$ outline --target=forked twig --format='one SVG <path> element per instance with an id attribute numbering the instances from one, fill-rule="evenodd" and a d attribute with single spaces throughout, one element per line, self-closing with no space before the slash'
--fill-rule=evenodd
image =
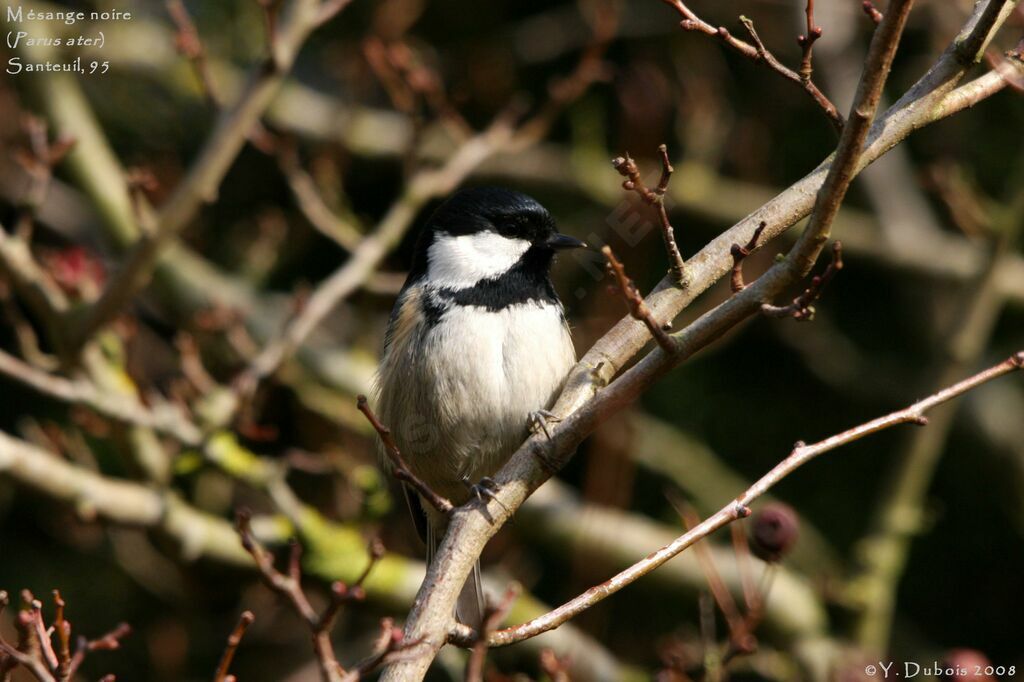
<path id="1" fill-rule="evenodd" d="M 842 246 L 840 241 L 836 240 L 833 244 L 830 262 L 821 275 L 815 275 L 812 279 L 810 285 L 787 306 L 777 306 L 766 303 L 761 306 L 762 313 L 770 317 L 791 317 L 799 321 L 810 321 L 814 318 L 815 310 L 812 304 L 820 298 L 825 288 L 839 270 L 843 269 Z"/>
<path id="2" fill-rule="evenodd" d="M 758 242 L 763 231 L 768 224 L 763 220 L 755 230 L 750 240 L 743 246 L 734 243 L 731 248 L 731 252 L 733 260 L 733 264 L 730 283 L 731 289 L 734 293 L 738 293 L 746 288 L 743 274 L 742 265 L 745 258 L 749 256 L 757 246 Z"/>
<path id="3" fill-rule="evenodd" d="M 668 217 L 664 202 L 664 198 L 674 169 L 670 162 L 666 145 L 658 146 L 662 164 L 661 175 L 657 186 L 652 189 L 647 187 L 642 179 L 637 165 L 627 152 L 624 156 L 613 159 L 612 164 L 616 171 L 625 178 L 622 185 L 625 190 L 636 192 L 642 200 L 656 209 L 663 238 L 670 263 L 670 270 L 673 278 L 679 285 L 684 285 L 686 281 L 685 261 L 682 257 L 675 239 L 674 229 Z"/>

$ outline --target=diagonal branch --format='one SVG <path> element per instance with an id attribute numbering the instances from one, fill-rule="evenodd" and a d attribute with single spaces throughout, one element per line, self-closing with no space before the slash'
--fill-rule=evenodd
<path id="1" fill-rule="evenodd" d="M 739 496 L 717 512 L 670 543 L 606 581 L 590 589 L 547 614 L 523 624 L 494 632 L 489 639 L 490 646 L 504 646 L 535 636 L 554 628 L 652 571 L 707 536 L 738 519 L 748 516 L 750 504 L 795 471 L 820 455 L 878 432 L 902 424 L 927 425 L 925 414 L 931 409 L 983 384 L 1024 367 L 1024 351 L 1020 351 L 1007 360 L 935 393 L 905 408 L 862 424 L 812 444 L 797 443 L 789 455 Z"/>
<path id="2" fill-rule="evenodd" d="M 361 395 L 357 399 L 357 407 L 364 415 L 379 436 L 383 445 L 385 453 L 391 463 L 392 473 L 395 478 L 407 484 L 413 488 L 439 512 L 443 514 L 450 514 L 454 507 L 451 501 L 438 494 L 410 470 L 392 436 L 390 429 L 383 425 L 370 407 L 365 396 Z"/>
<path id="3" fill-rule="evenodd" d="M 226 682 L 229 678 L 229 670 L 235 654 L 248 627 L 254 622 L 255 618 L 254 614 L 250 611 L 246 610 L 241 614 L 235 627 L 229 636 L 214 676 L 214 682 Z"/>
<path id="4" fill-rule="evenodd" d="M 617 258 L 609 246 L 604 246 L 602 251 L 607 261 L 608 269 L 615 278 L 621 294 L 631 315 L 636 319 L 644 323 L 657 343 L 669 354 L 675 351 L 675 343 L 664 327 L 655 320 L 645 304 L 642 296 L 634 283 L 627 275 L 623 265 Z"/>

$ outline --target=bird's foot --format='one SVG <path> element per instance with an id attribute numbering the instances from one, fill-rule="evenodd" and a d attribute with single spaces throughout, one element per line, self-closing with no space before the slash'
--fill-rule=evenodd
<path id="1" fill-rule="evenodd" d="M 463 483 L 481 504 L 486 504 L 486 501 L 494 500 L 504 509 L 509 512 L 508 507 L 497 498 L 497 494 L 501 488 L 499 484 L 491 478 L 486 476 L 480 479 L 480 481 L 474 484 L 465 475 L 462 479 Z"/>
<path id="2" fill-rule="evenodd" d="M 548 427 L 548 423 L 557 423 L 562 421 L 562 418 L 550 411 L 545 409 L 541 409 L 530 413 L 528 416 L 528 423 L 532 433 L 543 432 L 547 439 L 551 440 L 551 434 Z"/>

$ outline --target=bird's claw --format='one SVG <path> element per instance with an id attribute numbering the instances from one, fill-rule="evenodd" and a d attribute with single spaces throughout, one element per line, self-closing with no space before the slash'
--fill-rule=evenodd
<path id="1" fill-rule="evenodd" d="M 501 488 L 499 484 L 491 478 L 486 476 L 482 478 L 475 484 L 470 481 L 468 477 L 463 476 L 462 481 L 464 484 L 481 504 L 486 504 L 486 501 L 495 500 L 504 510 L 509 511 L 508 507 L 496 496 Z"/>
<path id="2" fill-rule="evenodd" d="M 551 441 L 551 434 L 548 427 L 548 422 L 561 422 L 562 418 L 550 411 L 545 409 L 541 409 L 530 413 L 528 419 L 529 427 L 533 433 L 543 432 L 547 439 Z"/>

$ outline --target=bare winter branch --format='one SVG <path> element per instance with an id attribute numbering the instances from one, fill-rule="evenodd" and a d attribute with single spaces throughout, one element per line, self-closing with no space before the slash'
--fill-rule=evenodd
<path id="1" fill-rule="evenodd" d="M 735 37 L 724 27 L 716 27 L 702 20 L 680 0 L 664 0 L 684 18 L 679 25 L 686 30 L 700 32 L 718 39 L 727 46 L 756 63 L 760 63 L 803 89 L 823 111 L 836 130 L 841 130 L 844 124 L 843 118 L 835 106 L 813 82 L 810 77 L 810 45 L 818 36 L 816 31 L 810 30 L 810 40 L 800 42 L 802 46 L 807 42 L 805 58 L 808 62 L 807 77 L 786 67 L 768 50 L 758 36 L 751 20 L 745 17 L 739 17 L 754 43 L 748 43 Z M 809 5 L 810 10 L 809 23 L 813 24 L 813 5 Z"/>
<path id="2" fill-rule="evenodd" d="M 905 408 L 862 424 L 813 444 L 798 442 L 788 456 L 738 497 L 713 515 L 691 529 L 668 545 L 654 552 L 632 566 L 541 617 L 520 625 L 495 632 L 490 639 L 490 646 L 502 646 L 535 636 L 555 627 L 645 575 L 718 529 L 750 514 L 750 504 L 796 470 L 820 455 L 880 431 L 902 424 L 927 425 L 926 412 L 936 406 L 957 397 L 978 386 L 1024 367 L 1024 351 L 1020 351 L 1003 362 L 959 382 Z"/>

